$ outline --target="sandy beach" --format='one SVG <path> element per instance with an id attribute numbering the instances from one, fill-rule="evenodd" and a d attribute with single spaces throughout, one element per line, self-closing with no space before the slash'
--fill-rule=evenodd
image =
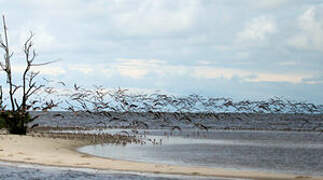
<path id="1" fill-rule="evenodd" d="M 9 135 L 0 135 L 0 161 L 17 162 L 62 167 L 66 167 L 89 168 L 105 170 L 129 171 L 153 173 L 174 174 L 198 176 L 213 176 L 220 177 L 239 178 L 262 179 L 314 179 L 312 180 L 323 179 L 323 177 L 305 177 L 297 175 L 281 174 L 276 174 L 248 171 L 232 170 L 216 168 L 194 167 L 185 167 L 169 165 L 148 163 L 136 162 L 119 160 L 97 157 L 81 153 L 76 150 L 79 147 L 86 145 L 86 143 L 78 140 L 69 140 L 40 137 Z"/>

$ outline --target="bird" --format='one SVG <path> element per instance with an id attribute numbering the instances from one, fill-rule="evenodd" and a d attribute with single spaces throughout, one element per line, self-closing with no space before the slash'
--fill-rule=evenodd
<path id="1" fill-rule="evenodd" d="M 66 85 L 64 82 L 60 81 L 56 83 L 63 85 L 64 86 L 66 86 Z"/>
<path id="2" fill-rule="evenodd" d="M 200 129 L 208 131 L 209 128 L 206 126 L 200 123 L 194 123 L 194 126 L 198 127 Z"/>
<path id="3" fill-rule="evenodd" d="M 39 126 L 39 124 L 37 123 L 35 124 L 33 124 L 30 129 L 32 129 Z"/>
<path id="4" fill-rule="evenodd" d="M 80 88 L 80 86 L 77 86 L 77 84 L 74 84 L 74 88 L 77 92 Z"/>

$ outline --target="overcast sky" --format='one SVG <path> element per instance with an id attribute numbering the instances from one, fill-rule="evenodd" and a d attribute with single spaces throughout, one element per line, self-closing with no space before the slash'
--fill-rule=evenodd
<path id="1" fill-rule="evenodd" d="M 179 95 L 186 95 L 194 93 L 206 96 L 229 97 L 236 99 L 264 99 L 276 96 L 323 104 L 323 0 L 317 0 L 130 0 L 30 0 L 26 1 L 12 0 L 0 0 L 0 12 L 6 16 L 10 37 L 10 43 L 15 53 L 13 72 L 22 71 L 22 45 L 29 31 L 35 32 L 35 46 L 39 55 L 38 62 L 61 59 L 61 61 L 42 68 L 41 73 L 48 78 L 64 81 L 71 84 L 75 82 L 84 86 L 101 85 L 108 88 L 115 88 L 119 87 L 143 90 L 160 90 Z"/>

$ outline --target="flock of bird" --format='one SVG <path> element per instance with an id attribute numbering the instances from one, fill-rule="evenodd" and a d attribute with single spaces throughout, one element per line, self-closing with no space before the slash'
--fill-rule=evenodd
<path id="1" fill-rule="evenodd" d="M 323 105 L 316 105 L 312 103 L 291 101 L 283 98 L 275 97 L 268 100 L 254 101 L 248 100 L 238 101 L 234 101 L 230 98 L 221 98 L 205 97 L 195 94 L 183 97 L 179 97 L 160 93 L 144 94 L 135 94 L 130 92 L 126 89 L 106 89 L 101 86 L 95 86 L 92 88 L 85 88 L 78 85 L 74 84 L 72 88 L 61 89 L 59 90 L 54 88 L 48 87 L 39 94 L 38 102 L 47 102 L 47 104 L 39 105 L 44 112 L 49 109 L 53 109 L 59 111 L 70 111 L 76 115 L 99 116 L 103 116 L 105 119 L 97 123 L 106 126 L 113 122 L 128 122 L 128 127 L 141 128 L 149 128 L 149 125 L 140 116 L 150 117 L 151 119 L 160 121 L 161 126 L 169 127 L 173 130 L 181 130 L 181 126 L 173 125 L 170 126 L 168 122 L 170 118 L 177 121 L 189 124 L 199 129 L 208 131 L 209 127 L 202 122 L 195 119 L 211 118 L 218 120 L 223 118 L 227 119 L 234 114 L 238 113 L 240 115 L 234 117 L 240 120 L 249 120 L 251 114 L 257 114 L 261 113 L 270 114 L 323 114 Z M 134 112 L 139 118 L 130 122 L 129 120 Z M 64 115 L 58 112 L 55 117 L 64 119 Z M 65 87 L 65 83 L 57 82 L 61 85 Z"/>

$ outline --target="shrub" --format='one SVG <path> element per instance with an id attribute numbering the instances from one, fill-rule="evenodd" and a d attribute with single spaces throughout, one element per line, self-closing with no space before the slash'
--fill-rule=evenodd
<path id="1" fill-rule="evenodd" d="M 26 134 L 27 130 L 27 124 L 33 120 L 29 114 L 28 112 L 20 111 L 2 111 L 0 114 L 0 123 L 8 130 L 10 134 L 18 134 L 22 135 Z"/>
<path id="2" fill-rule="evenodd" d="M 6 128 L 5 125 L 5 117 L 2 116 L 2 111 L 0 114 L 0 129 L 5 128 Z"/>

